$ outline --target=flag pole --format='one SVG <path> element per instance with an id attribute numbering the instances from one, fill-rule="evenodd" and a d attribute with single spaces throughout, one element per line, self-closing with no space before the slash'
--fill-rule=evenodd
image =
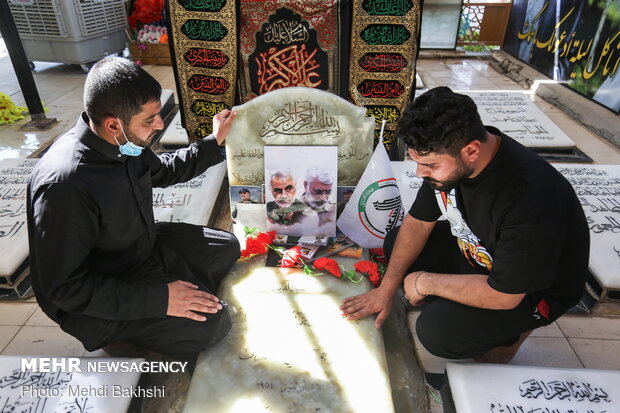
<path id="1" fill-rule="evenodd" d="M 379 144 L 380 142 L 383 146 L 383 136 L 385 124 L 386 124 L 386 120 L 384 119 L 383 118 L 381 125 L 380 135 L 379 140 Z"/>

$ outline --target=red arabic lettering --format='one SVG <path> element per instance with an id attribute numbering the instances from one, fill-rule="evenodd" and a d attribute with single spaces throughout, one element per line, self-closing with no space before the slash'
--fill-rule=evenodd
<path id="1" fill-rule="evenodd" d="M 318 50 L 316 47 L 310 54 L 306 49 L 306 44 L 301 45 L 293 45 L 279 50 L 274 47 L 270 48 L 267 53 L 260 53 L 259 57 L 255 58 L 258 68 L 258 81 L 260 85 L 260 94 L 281 88 L 295 86 L 317 87 L 323 83 L 319 74 L 315 70 L 320 66 L 314 58 Z"/>
<path id="2" fill-rule="evenodd" d="M 200 92 L 206 93 L 214 95 L 220 95 L 224 93 L 230 86 L 229 82 L 227 82 L 224 78 L 205 75 L 199 74 L 193 74 L 187 83 L 190 88 L 195 91 Z"/>
<path id="3" fill-rule="evenodd" d="M 228 63 L 229 59 L 227 55 L 220 50 L 199 48 L 190 48 L 184 55 L 185 60 L 191 65 L 195 67 L 201 67 L 217 69 L 224 67 Z"/>
<path id="4" fill-rule="evenodd" d="M 388 72 L 392 73 L 399 72 L 406 67 L 408 63 L 406 58 L 400 54 L 396 53 L 368 53 L 361 58 L 359 62 L 360 66 L 367 72 Z"/>
<path id="5" fill-rule="evenodd" d="M 398 98 L 406 89 L 397 81 L 374 80 L 368 79 L 358 85 L 357 89 L 364 97 L 373 98 Z"/>

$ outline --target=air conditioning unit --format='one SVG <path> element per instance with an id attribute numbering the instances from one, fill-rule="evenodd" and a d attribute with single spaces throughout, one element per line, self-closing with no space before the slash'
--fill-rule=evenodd
<path id="1" fill-rule="evenodd" d="M 124 0 L 9 0 L 9 5 L 27 56 L 31 62 L 35 60 L 67 63 L 84 65 L 98 60 L 108 55 L 122 52 L 126 46 L 126 29 L 127 21 Z"/>

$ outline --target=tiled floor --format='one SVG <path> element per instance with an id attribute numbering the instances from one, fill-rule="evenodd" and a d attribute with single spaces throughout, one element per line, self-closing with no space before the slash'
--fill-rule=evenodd
<path id="1" fill-rule="evenodd" d="M 620 369 L 620 318 L 565 316 L 550 326 L 538 330 L 527 340 L 512 363 L 530 365 L 611 369 Z M 34 76 L 42 99 L 48 110 L 48 116 L 57 118 L 59 123 L 50 130 L 41 132 L 24 132 L 18 129 L 28 118 L 13 125 L 0 125 L 0 159 L 10 157 L 25 157 L 41 145 L 60 134 L 72 126 L 81 110 L 81 98 L 85 76 L 79 67 L 60 64 L 38 63 Z M 25 303 L 0 303 L 0 354 L 77 356 L 85 354 L 81 344 L 65 333 L 39 309 L 35 302 Z M 445 85 L 457 90 L 522 90 L 520 86 L 496 72 L 482 59 L 449 59 L 437 60 L 421 59 L 418 63 L 418 72 L 426 87 Z M 576 142 L 577 146 L 597 163 L 620 164 L 620 151 L 573 120 L 554 106 L 533 95 L 532 100 Z M 16 104 L 23 105 L 23 99 L 9 60 L 0 41 L 0 92 L 10 95 Z M 170 67 L 156 66 L 144 67 L 159 80 L 164 88 L 175 89 L 174 77 Z M 419 355 L 423 365 L 430 371 L 443 370 L 443 361 L 432 357 L 418 345 Z"/>
<path id="2" fill-rule="evenodd" d="M 551 325 L 535 330 L 530 337 L 526 340 L 517 354 L 510 364 L 549 367 L 586 368 L 620 370 L 620 319 L 614 318 L 565 315 Z M 415 321 L 419 313 L 415 311 L 409 313 L 409 326 L 414 335 L 416 346 L 417 356 L 426 372 L 433 373 L 443 373 L 447 360 L 436 357 L 427 352 L 419 342 L 415 333 Z"/>

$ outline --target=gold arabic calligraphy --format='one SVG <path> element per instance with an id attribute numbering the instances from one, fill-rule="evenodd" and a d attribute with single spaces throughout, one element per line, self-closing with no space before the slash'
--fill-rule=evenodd
<path id="1" fill-rule="evenodd" d="M 575 7 L 571 8 L 557 23 L 548 39 L 538 39 L 539 20 L 549 5 L 548 0 L 531 21 L 525 20 L 524 25 L 524 31 L 517 34 L 518 39 L 531 43 L 531 50 L 535 48 L 544 49 L 553 54 L 559 53 L 559 58 L 564 58 L 573 63 L 581 61 L 584 57 L 588 56 L 581 76 L 588 81 L 602 66 L 602 75 L 611 77 L 616 74 L 620 61 L 620 30 L 605 40 L 603 48 L 597 60 L 591 50 L 595 39 L 578 39 L 576 31 L 568 34 L 566 30 L 561 29 L 562 24 L 573 14 Z M 574 70 L 570 75 L 571 79 L 577 78 L 577 74 Z"/>

